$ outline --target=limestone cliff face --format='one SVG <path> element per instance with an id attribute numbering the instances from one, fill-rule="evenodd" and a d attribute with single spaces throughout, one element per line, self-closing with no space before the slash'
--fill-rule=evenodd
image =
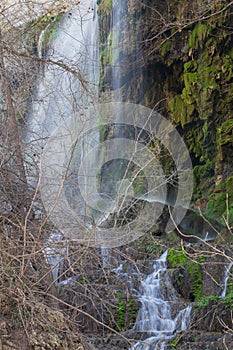
<path id="1" fill-rule="evenodd" d="M 232 96 L 233 92 L 233 61 L 232 6 L 224 1 L 205 2 L 201 1 L 192 2 L 183 0 L 161 2 L 156 0 L 148 1 L 129 0 L 124 2 L 120 17 L 125 25 L 117 26 L 115 14 L 119 6 L 119 2 L 113 2 L 113 9 L 109 1 L 101 0 L 99 6 L 101 32 L 100 39 L 102 70 L 100 91 L 108 91 L 121 90 L 121 96 L 123 100 L 142 104 L 156 109 L 175 124 L 186 142 L 192 159 L 195 179 L 194 200 L 208 216 L 221 220 L 222 215 L 228 215 L 229 222 L 233 222 L 233 208 L 232 204 L 233 192 L 233 164 L 232 160 L 233 140 Z M 112 85 L 113 72 L 116 65 L 123 67 L 118 69 L 119 86 Z M 113 38 L 117 36 L 121 43 L 117 48 Z"/>

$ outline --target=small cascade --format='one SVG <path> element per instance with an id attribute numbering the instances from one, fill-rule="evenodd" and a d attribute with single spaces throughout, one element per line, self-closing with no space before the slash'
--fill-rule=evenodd
<path id="1" fill-rule="evenodd" d="M 51 272 L 54 280 L 56 284 L 59 278 L 59 271 L 61 270 L 61 266 L 66 247 L 61 248 L 58 245 L 61 240 L 61 234 L 58 232 L 51 232 L 49 237 L 45 242 L 45 249 L 44 249 L 48 264 L 51 266 Z"/>
<path id="2" fill-rule="evenodd" d="M 142 305 L 139 311 L 134 327 L 132 331 L 136 333 L 148 333 L 149 337 L 143 341 L 139 341 L 129 349 L 132 350 L 165 350 L 167 342 L 172 339 L 177 332 L 185 330 L 188 326 L 190 319 L 191 306 L 184 308 L 174 315 L 173 305 L 176 307 L 179 301 L 172 286 L 170 278 L 166 270 L 166 266 L 167 250 L 154 264 L 154 271 L 142 281 L 139 299 Z"/>
<path id="3" fill-rule="evenodd" d="M 49 24 L 45 27 L 46 28 L 42 30 L 39 36 L 39 37 L 37 46 L 38 56 L 41 60 L 43 57 L 43 46 L 45 35 L 47 31 L 48 27 L 49 29 L 50 24 Z"/>
<path id="4" fill-rule="evenodd" d="M 228 281 L 230 276 L 232 265 L 233 267 L 233 261 L 231 261 L 226 268 L 225 273 L 223 284 L 223 289 L 220 297 L 223 298 L 227 297 L 226 296 L 227 290 Z"/>
<path id="5" fill-rule="evenodd" d="M 104 268 L 108 268 L 110 266 L 110 262 L 109 249 L 104 247 L 101 247 L 100 250 L 101 250 L 102 262 L 102 267 Z"/>

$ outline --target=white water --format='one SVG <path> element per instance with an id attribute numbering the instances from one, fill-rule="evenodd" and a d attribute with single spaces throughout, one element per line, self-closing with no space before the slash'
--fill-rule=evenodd
<path id="1" fill-rule="evenodd" d="M 232 267 L 233 265 L 233 261 L 231 262 L 230 262 L 226 268 L 223 284 L 223 289 L 220 297 L 223 298 L 227 297 L 226 296 L 227 290 L 227 286 L 228 282 L 231 272 Z"/>
<path id="2" fill-rule="evenodd" d="M 25 157 L 25 162 L 27 166 L 27 174 L 29 182 L 32 187 L 36 187 L 39 175 L 36 166 L 39 162 L 40 156 L 49 136 L 59 125 L 70 117 L 89 106 L 95 104 L 98 99 L 99 65 L 98 34 L 98 19 L 96 15 L 96 10 L 95 1 L 91 0 L 82 0 L 78 6 L 67 14 L 65 14 L 58 27 L 56 37 L 52 39 L 46 51 L 46 59 L 55 62 L 65 64 L 68 68 L 67 70 L 60 66 L 55 64 L 41 64 L 40 76 L 38 78 L 37 88 L 33 95 L 31 108 L 27 121 L 27 130 L 25 134 L 24 141 L 26 145 L 27 154 Z M 59 233 L 52 233 L 47 241 L 45 251 L 55 282 L 58 278 L 59 272 L 61 265 L 63 248 L 57 244 L 62 238 Z M 49 29 L 49 25 L 41 32 L 38 43 L 38 57 L 42 58 L 43 41 L 46 33 Z M 85 89 L 80 79 L 69 71 L 69 68 L 79 73 L 82 81 L 85 83 Z"/>
<path id="3" fill-rule="evenodd" d="M 154 271 L 142 281 L 139 295 L 139 299 L 142 305 L 139 311 L 134 327 L 132 331 L 136 333 L 148 333 L 149 337 L 143 341 L 139 341 L 129 349 L 132 350 L 149 350 L 166 349 L 167 341 L 172 339 L 177 332 L 185 330 L 188 326 L 190 319 L 191 306 L 189 306 L 180 310 L 176 315 L 173 315 L 174 311 L 173 306 L 179 302 L 173 288 L 168 274 L 166 270 L 166 263 L 167 251 L 154 263 Z"/>
<path id="4" fill-rule="evenodd" d="M 26 137 L 26 141 L 33 151 L 33 153 L 40 154 L 47 138 L 53 130 L 68 118 L 78 111 L 95 102 L 98 97 L 99 65 L 98 36 L 98 20 L 95 14 L 97 8 L 93 6 L 93 1 L 85 0 L 73 10 L 64 16 L 58 28 L 56 37 L 50 42 L 46 58 L 52 61 L 64 64 L 71 69 L 79 73 L 84 82 L 86 82 L 87 92 L 84 88 L 78 77 L 67 70 L 55 64 L 46 64 L 43 70 L 43 76 L 40 76 L 37 89 L 34 95 L 30 113 L 28 117 L 28 129 Z M 48 27 L 41 33 L 38 45 L 38 54 L 41 59 L 42 53 L 42 46 L 45 33 L 50 28 Z M 93 12 L 90 8 L 94 8 Z"/>
<path id="5" fill-rule="evenodd" d="M 45 242 L 45 250 L 44 248 L 46 258 L 48 262 L 48 263 L 51 267 L 52 277 L 56 284 L 59 278 L 59 272 L 61 271 L 63 258 L 65 251 L 65 247 L 62 248 L 58 246 L 58 245 L 61 240 L 61 234 L 58 232 L 52 232 L 49 237 Z"/>
<path id="6" fill-rule="evenodd" d="M 38 53 L 38 57 L 41 59 L 43 56 L 43 44 L 45 36 L 46 33 L 50 25 L 51 24 L 48 24 L 45 29 L 42 30 L 39 37 L 38 42 L 37 49 Z"/>

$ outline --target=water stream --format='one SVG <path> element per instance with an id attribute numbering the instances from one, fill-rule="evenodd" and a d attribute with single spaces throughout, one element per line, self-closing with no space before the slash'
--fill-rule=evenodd
<path id="1" fill-rule="evenodd" d="M 231 261 L 226 267 L 224 279 L 223 284 L 223 289 L 220 297 L 223 298 L 225 298 L 227 293 L 228 280 L 229 280 L 231 272 L 232 272 L 233 261 Z"/>
<path id="2" fill-rule="evenodd" d="M 171 282 L 166 266 L 167 250 L 159 259 L 155 261 L 153 272 L 142 280 L 139 295 L 139 299 L 142 304 L 137 317 L 134 327 L 132 331 L 137 333 L 148 334 L 148 336 L 144 341 L 139 341 L 129 349 L 131 350 L 159 350 L 166 349 L 167 342 L 173 338 L 178 332 L 183 331 L 188 327 L 190 320 L 191 305 L 184 308 L 179 307 L 180 300 L 178 299 Z"/>
<path id="3" fill-rule="evenodd" d="M 49 23 L 45 28 L 45 29 L 42 30 L 39 36 L 37 47 L 38 55 L 38 56 L 41 60 L 43 57 L 43 45 L 45 36 L 48 29 L 50 25 Z"/>

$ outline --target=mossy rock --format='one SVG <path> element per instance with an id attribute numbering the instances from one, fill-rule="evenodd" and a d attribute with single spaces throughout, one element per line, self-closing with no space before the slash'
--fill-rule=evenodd
<path id="1" fill-rule="evenodd" d="M 164 56 L 168 53 L 169 53 L 172 47 L 172 41 L 167 40 L 167 41 L 164 42 L 161 47 L 161 55 Z"/>
<path id="2" fill-rule="evenodd" d="M 174 122 L 178 124 L 180 123 L 183 128 L 187 123 L 191 122 L 191 115 L 193 114 L 194 110 L 194 106 L 191 104 L 187 106 L 184 101 L 182 96 L 181 95 L 177 95 L 170 101 L 169 106 L 169 108 L 172 114 Z"/>
<path id="3" fill-rule="evenodd" d="M 192 301 L 197 301 L 201 299 L 202 293 L 202 268 L 199 262 L 190 260 L 183 249 L 179 246 L 171 248 L 168 252 L 167 259 L 168 265 L 176 270 L 175 274 L 174 272 L 175 287 L 180 294 L 187 297 Z"/>
<path id="4" fill-rule="evenodd" d="M 198 23 L 197 23 L 192 31 L 191 31 L 188 42 L 188 48 L 198 49 L 199 46 L 203 46 L 205 39 L 207 38 L 211 31 L 211 26 L 205 23 L 200 23 L 202 22 Z"/>
<path id="5" fill-rule="evenodd" d="M 221 146 L 228 143 L 232 143 L 233 141 L 233 119 L 228 119 L 225 121 L 219 126 L 218 131 L 219 137 L 218 135 L 217 141 L 219 146 Z"/>
<path id="6" fill-rule="evenodd" d="M 232 225 L 233 221 L 233 174 L 226 179 L 227 180 L 221 182 L 210 195 L 208 198 L 208 202 L 206 208 L 206 214 L 210 217 L 214 218 L 221 221 L 223 225 L 224 223 L 225 225 L 225 220 L 227 220 L 228 224 Z"/>

